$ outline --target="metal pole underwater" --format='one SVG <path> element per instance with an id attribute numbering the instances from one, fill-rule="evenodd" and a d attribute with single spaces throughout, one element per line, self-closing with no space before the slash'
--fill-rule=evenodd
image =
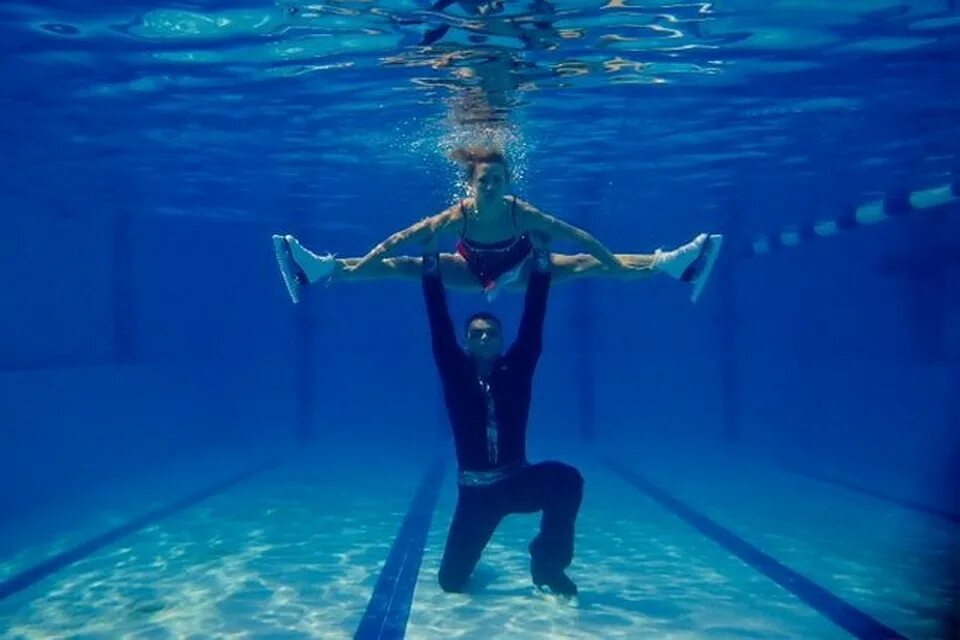
<path id="1" fill-rule="evenodd" d="M 114 361 L 119 364 L 128 364 L 135 360 L 137 353 L 137 323 L 134 276 L 133 215 L 129 210 L 123 209 L 113 217 L 111 232 L 113 265 L 112 282 L 112 318 L 113 324 L 112 347 Z"/>
<path id="2" fill-rule="evenodd" d="M 580 436 L 587 441 L 592 441 L 596 436 L 595 413 L 595 345 L 596 323 L 594 313 L 596 309 L 594 304 L 595 294 L 593 283 L 585 281 L 579 284 L 572 316 L 572 322 L 575 328 L 576 341 L 575 350 L 576 375 L 575 379 L 578 391 L 578 424 Z"/>
<path id="3" fill-rule="evenodd" d="M 314 356 L 314 341 L 315 333 L 313 325 L 313 315 L 306 304 L 296 305 L 294 310 L 295 318 L 295 378 L 296 434 L 298 442 L 308 442 L 312 440 L 314 435 L 314 377 L 315 369 L 313 364 Z"/>
<path id="4" fill-rule="evenodd" d="M 737 274 L 742 258 L 735 252 L 730 252 L 729 258 L 718 266 L 719 303 L 718 320 L 720 348 L 721 400 L 721 425 L 723 441 L 729 444 L 739 443 L 742 435 L 741 426 L 741 412 L 740 355 L 738 339 L 737 294 Z M 728 238 L 739 238 L 741 233 L 740 224 L 741 218 L 739 210 L 735 203 L 729 203 L 726 209 L 724 231 Z"/>
<path id="5" fill-rule="evenodd" d="M 297 440 L 302 443 L 310 442 L 314 438 L 315 416 L 315 371 L 314 360 L 315 356 L 316 320 L 310 304 L 309 287 L 304 287 L 302 294 L 304 298 L 299 305 L 293 305 L 294 321 L 294 351 L 295 427 Z M 292 208 L 295 212 L 291 221 L 293 229 L 304 228 L 304 215 L 298 208 Z"/>
<path id="6" fill-rule="evenodd" d="M 909 252 L 885 258 L 878 264 L 878 271 L 883 276 L 898 280 L 904 300 L 902 307 L 911 337 L 913 356 L 920 361 L 935 365 L 949 362 L 947 339 L 950 292 L 949 269 L 960 266 L 960 242 L 946 244 L 945 216 L 940 215 L 928 225 L 918 229 L 918 234 L 914 239 L 920 242 L 925 250 L 921 252 Z"/>
<path id="7" fill-rule="evenodd" d="M 595 409 L 595 375 L 596 327 L 595 286 L 589 279 L 577 284 L 571 316 L 575 339 L 574 347 L 575 379 L 578 400 L 577 421 L 580 437 L 589 442 L 596 438 Z M 574 224 L 583 228 L 589 228 L 590 212 L 602 205 L 603 187 L 603 175 L 593 176 L 586 189 L 585 200 L 577 209 L 574 215 Z"/>

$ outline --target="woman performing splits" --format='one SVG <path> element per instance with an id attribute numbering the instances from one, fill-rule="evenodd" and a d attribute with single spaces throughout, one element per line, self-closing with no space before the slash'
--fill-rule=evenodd
<path id="1" fill-rule="evenodd" d="M 338 258 L 314 254 L 291 235 L 273 235 L 273 242 L 282 277 L 293 302 L 299 302 L 304 287 L 319 280 L 340 281 L 400 278 L 419 281 L 422 274 L 421 258 L 410 256 L 385 257 L 406 243 L 432 243 L 451 235 L 456 237 L 456 252 L 440 254 L 440 266 L 445 283 L 454 288 L 482 290 L 491 300 L 504 288 L 521 289 L 525 287 L 533 245 L 530 237 L 534 234 L 548 241 L 573 240 L 583 247 L 584 253 L 572 255 L 554 254 L 552 258 L 555 282 L 587 276 L 633 279 L 661 272 L 691 286 L 691 300 L 696 301 L 706 284 L 722 245 L 722 235 L 701 233 L 688 243 L 670 251 L 657 250 L 652 254 L 614 254 L 587 232 L 540 211 L 528 203 L 506 193 L 509 180 L 505 158 L 500 151 L 487 149 L 460 149 L 451 156 L 466 167 L 470 188 L 468 197 L 444 211 L 393 234 L 361 258 Z"/>

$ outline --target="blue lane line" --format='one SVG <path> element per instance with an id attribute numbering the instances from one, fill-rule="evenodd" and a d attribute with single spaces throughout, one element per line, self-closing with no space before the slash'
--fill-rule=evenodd
<path id="1" fill-rule="evenodd" d="M 0 583 L 0 601 L 33 585 L 56 572 L 82 559 L 151 524 L 194 505 L 217 494 L 221 493 L 254 476 L 277 466 L 280 462 L 272 461 L 260 465 L 224 480 L 214 485 L 191 494 L 175 502 L 152 511 L 65 551 L 55 555 L 37 565 L 27 569 Z"/>
<path id="2" fill-rule="evenodd" d="M 747 564 L 784 588 L 855 637 L 865 640 L 879 640 L 902 639 L 906 637 L 851 605 L 821 586 L 786 566 L 714 521 L 696 511 L 668 493 L 635 473 L 612 461 L 605 461 L 606 465 L 626 481 L 675 514 L 690 525 Z"/>
<path id="3" fill-rule="evenodd" d="M 354 636 L 354 640 L 400 640 L 404 637 L 426 541 L 444 473 L 445 466 L 442 460 L 437 460 L 425 475 L 414 497 L 380 574 L 363 617 Z"/>
<path id="4" fill-rule="evenodd" d="M 814 472 L 808 471 L 792 465 L 783 465 L 787 469 L 798 474 L 826 484 L 830 484 L 900 506 L 904 508 L 936 517 L 960 525 L 960 514 L 938 508 L 915 501 L 898 497 L 867 487 Z"/>

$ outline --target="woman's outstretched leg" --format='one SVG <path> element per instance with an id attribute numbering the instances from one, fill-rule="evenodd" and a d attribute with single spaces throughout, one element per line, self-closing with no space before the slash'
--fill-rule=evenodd
<path id="1" fill-rule="evenodd" d="M 601 277 L 627 280 L 640 279 L 656 273 L 663 273 L 673 278 L 692 285 L 691 298 L 695 301 L 708 280 L 722 244 L 723 236 L 700 234 L 692 241 L 670 251 L 658 251 L 652 254 L 615 254 L 622 266 L 616 269 L 611 269 L 589 254 L 553 254 L 554 279 L 561 282 L 581 277 Z M 341 281 L 399 279 L 419 280 L 422 274 L 420 257 L 404 256 L 371 261 L 358 270 L 346 268 L 359 262 L 359 258 L 338 259 L 331 255 L 318 255 L 305 248 L 292 236 L 273 236 L 281 273 L 294 302 L 298 302 L 305 286 L 319 280 L 334 282 Z M 461 255 L 441 253 L 441 267 L 444 280 L 449 287 L 480 292 L 481 286 Z M 529 269 L 524 265 L 519 277 L 505 284 L 508 289 L 516 290 L 525 288 Z"/>
<path id="2" fill-rule="evenodd" d="M 589 254 L 554 254 L 552 258 L 554 267 L 554 280 L 561 281 L 581 277 L 603 277 L 623 279 L 635 279 L 644 278 L 656 273 L 655 266 L 656 260 L 654 255 L 644 254 L 615 254 L 624 267 L 616 270 L 611 269 Z"/>
<path id="3" fill-rule="evenodd" d="M 623 267 L 616 269 L 609 268 L 590 254 L 553 254 L 554 280 L 560 282 L 582 277 L 600 277 L 627 280 L 641 279 L 657 273 L 662 273 L 693 286 L 691 297 L 695 302 L 708 280 L 722 244 L 723 236 L 700 234 L 694 240 L 675 249 L 666 252 L 659 250 L 653 254 L 615 254 Z M 526 286 L 525 276 L 510 286 L 515 289 Z"/>
<path id="4" fill-rule="evenodd" d="M 371 261 L 358 270 L 348 269 L 360 261 L 360 258 L 352 258 L 336 259 L 336 267 L 329 277 L 331 282 L 396 279 L 420 280 L 422 276 L 422 261 L 421 257 L 399 256 Z M 464 259 L 456 254 L 442 253 L 440 257 L 441 272 L 445 285 L 452 288 L 479 290 L 480 287 L 476 278 L 470 271 Z"/>
<path id="5" fill-rule="evenodd" d="M 423 274 L 420 257 L 403 256 L 371 261 L 358 270 L 347 268 L 359 262 L 360 258 L 335 258 L 332 254 L 318 255 L 306 248 L 295 237 L 274 235 L 273 242 L 280 271 L 291 298 L 296 303 L 300 301 L 304 287 L 319 281 L 335 282 L 346 281 L 398 279 L 419 280 Z M 478 282 L 461 256 L 454 254 L 441 254 L 441 270 L 446 285 L 453 288 L 479 290 Z"/>

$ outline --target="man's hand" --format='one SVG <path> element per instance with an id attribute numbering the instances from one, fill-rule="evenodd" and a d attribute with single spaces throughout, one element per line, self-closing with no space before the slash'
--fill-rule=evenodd
<path id="1" fill-rule="evenodd" d="M 421 243 L 422 262 L 423 275 L 440 276 L 440 257 L 438 245 L 439 233 L 433 232 L 424 237 Z"/>
<path id="2" fill-rule="evenodd" d="M 550 272 L 552 265 L 551 254 L 549 247 L 550 236 L 546 232 L 540 231 L 532 231 L 529 236 L 533 247 L 532 257 L 535 271 L 540 272 Z"/>
<path id="3" fill-rule="evenodd" d="M 549 243 L 551 239 L 549 234 L 543 231 L 537 230 L 533 230 L 529 232 L 529 236 L 531 243 L 535 250 L 545 250 L 549 248 Z"/>
<path id="4" fill-rule="evenodd" d="M 422 240 L 422 254 L 433 254 L 439 252 L 439 245 L 440 233 L 432 229 Z"/>

